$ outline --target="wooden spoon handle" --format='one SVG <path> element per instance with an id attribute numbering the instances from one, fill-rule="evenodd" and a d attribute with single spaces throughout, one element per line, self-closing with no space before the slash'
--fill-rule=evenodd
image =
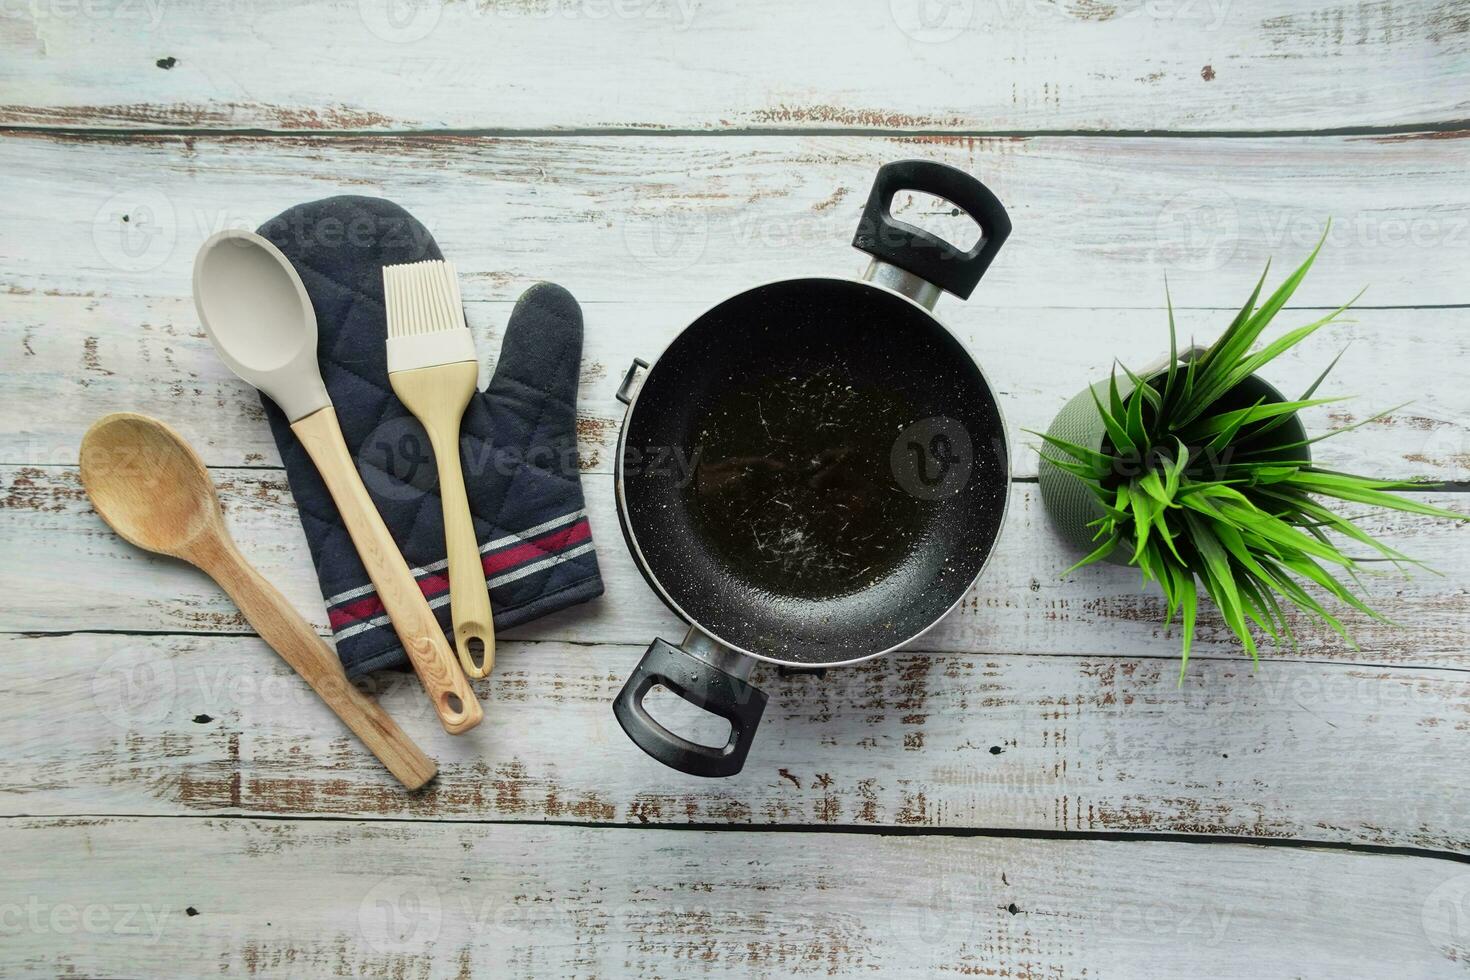
<path id="1" fill-rule="evenodd" d="M 314 461 L 338 509 L 356 549 L 399 638 L 431 700 L 443 728 L 451 734 L 460 734 L 474 728 L 483 718 L 482 709 L 428 603 L 371 500 L 348 451 L 333 408 L 329 406 L 293 422 L 291 428 Z"/>
<path id="2" fill-rule="evenodd" d="M 408 790 L 418 789 L 436 774 L 436 764 L 415 745 L 376 701 L 362 693 L 347 677 L 336 654 L 268 581 L 242 556 L 228 536 L 211 539 L 189 556 L 228 593 L 257 633 L 312 687 L 333 711 Z"/>

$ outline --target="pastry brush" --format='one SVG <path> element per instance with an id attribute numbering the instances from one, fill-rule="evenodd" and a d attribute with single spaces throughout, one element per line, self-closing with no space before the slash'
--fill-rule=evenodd
<path id="1" fill-rule="evenodd" d="M 446 261 L 424 261 L 383 267 L 385 304 L 387 312 L 387 363 L 390 383 L 397 396 L 426 429 L 437 467 L 445 533 L 453 631 L 460 661 L 468 677 L 484 678 L 493 667 L 495 643 L 492 612 L 478 543 L 470 514 L 459 453 L 459 435 L 462 417 L 477 385 L 478 360 L 470 332 L 465 321 L 455 267 Z"/>

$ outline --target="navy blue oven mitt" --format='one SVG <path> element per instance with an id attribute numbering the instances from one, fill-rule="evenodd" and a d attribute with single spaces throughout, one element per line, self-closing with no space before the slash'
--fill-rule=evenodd
<path id="1" fill-rule="evenodd" d="M 461 430 L 462 464 L 497 630 L 506 629 L 602 594 L 602 585 L 585 509 L 576 454 L 575 409 L 582 338 L 581 310 L 571 294 L 557 285 L 539 284 L 524 292 L 510 316 L 489 387 L 472 397 Z M 387 376 L 382 266 L 443 257 L 428 230 L 398 205 L 381 199 L 341 196 L 299 205 L 266 222 L 258 231 L 283 251 L 300 275 L 318 316 L 318 362 L 347 443 L 373 500 L 453 644 L 445 541 L 436 470 L 425 431 L 394 395 Z M 261 396 L 308 539 L 340 659 L 350 677 L 409 663 L 320 475 L 274 402 Z"/>

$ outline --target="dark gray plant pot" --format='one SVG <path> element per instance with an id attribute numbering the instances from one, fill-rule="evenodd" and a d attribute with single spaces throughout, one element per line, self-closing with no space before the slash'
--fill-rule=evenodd
<path id="1" fill-rule="evenodd" d="M 1098 547 L 1090 523 L 1104 516 L 1101 505 L 1078 477 L 1052 464 L 1043 456 L 1039 463 L 1039 483 L 1044 509 L 1053 524 L 1068 544 L 1085 554 Z M 1101 451 L 1106 435 L 1101 416 L 1089 389 L 1084 389 L 1064 406 L 1051 423 L 1047 435 Z M 1267 404 L 1288 400 L 1276 388 L 1256 375 L 1252 375 L 1225 395 L 1220 401 L 1245 407 L 1262 398 Z M 1298 414 L 1293 414 L 1277 429 L 1288 443 L 1308 438 Z M 1118 564 L 1128 564 L 1129 549 L 1115 547 L 1105 560 Z M 1120 372 L 1118 389 L 1125 402 L 1132 394 L 1133 384 Z M 1282 458 L 1310 461 L 1310 447 L 1302 446 Z M 1108 397 L 1109 378 L 1091 385 L 1105 404 Z M 1158 378 L 1164 373 L 1160 370 L 1149 374 L 1150 379 Z"/>

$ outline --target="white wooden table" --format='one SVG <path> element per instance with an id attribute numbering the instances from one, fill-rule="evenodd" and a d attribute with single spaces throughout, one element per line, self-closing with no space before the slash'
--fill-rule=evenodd
<path id="1" fill-rule="evenodd" d="M 1334 217 L 1329 244 L 1296 304 L 1328 308 L 1370 285 L 1354 321 L 1320 335 L 1273 370 L 1272 379 L 1295 388 L 1351 340 L 1332 387 L 1358 400 L 1310 416 L 1319 431 L 1410 403 L 1320 451 L 1340 467 L 1448 483 L 1425 497 L 1464 511 L 1470 463 L 1470 9 L 1463 0 L 805 0 L 496 0 L 415 7 L 384 0 L 193 4 L 148 0 L 37 0 L 0 10 L 0 330 L 3 334 L 0 545 L 0 973 L 9 976 L 767 976 L 1240 977 L 1465 976 L 1470 956 L 1470 529 L 1399 515 L 1366 517 L 1369 528 L 1444 573 L 1368 583 L 1398 628 L 1349 617 L 1359 649 L 1317 630 L 1253 669 L 1211 614 L 1183 685 L 1159 600 L 1128 569 L 1094 568 L 1060 579 L 1070 559 L 1040 513 L 1032 452 L 1018 449 L 1010 523 L 991 568 L 958 610 L 908 651 L 819 679 L 757 674 L 772 703 L 744 773 L 704 782 L 659 767 L 624 739 L 608 703 L 651 636 L 680 630 L 639 579 L 618 535 L 610 485 L 618 377 L 632 356 L 655 354 L 698 309 L 746 285 L 797 271 L 852 273 L 861 265 L 847 243 L 876 166 L 897 157 L 933 157 L 980 175 L 1009 206 L 1017 230 L 971 303 L 940 306 L 1000 389 L 1018 444 L 1116 356 L 1137 365 L 1166 343 L 1161 284 L 1167 274 L 1186 331 L 1218 331 L 1270 255 L 1289 268 Z M 585 487 L 607 588 L 604 599 L 512 632 L 482 694 L 488 721 L 470 737 L 443 736 L 413 681 L 379 679 L 383 702 L 442 768 L 426 793 L 405 795 L 198 572 L 123 545 L 87 506 L 74 465 L 81 432 L 108 410 L 151 412 L 184 431 L 211 466 L 241 546 L 324 633 L 325 616 L 282 470 L 255 397 L 217 361 L 194 318 L 188 269 L 201 239 L 305 200 L 343 192 L 390 196 L 421 217 L 459 267 L 481 352 L 495 352 L 510 303 L 534 280 L 558 280 L 583 301 L 588 326 L 579 409 Z M 934 201 L 904 200 L 909 219 L 945 227 Z"/>

